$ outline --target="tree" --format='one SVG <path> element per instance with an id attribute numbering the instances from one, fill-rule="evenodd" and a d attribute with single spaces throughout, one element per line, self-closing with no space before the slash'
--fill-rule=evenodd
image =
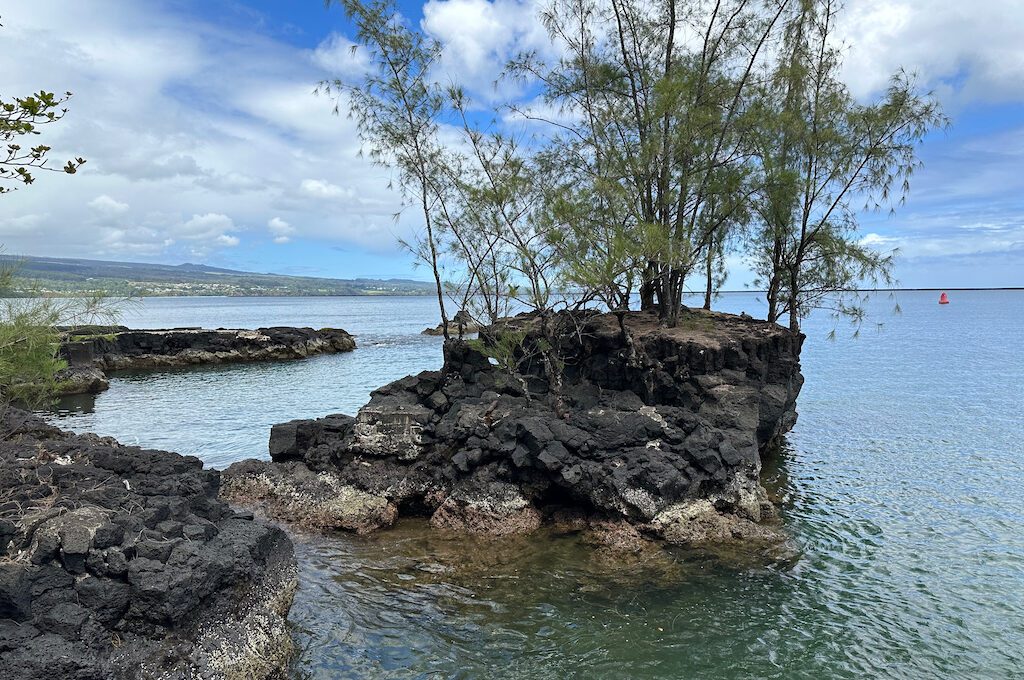
<path id="1" fill-rule="evenodd" d="M 338 79 L 321 83 L 321 90 L 336 97 L 335 114 L 345 106 L 358 123 L 364 145 L 371 159 L 380 164 L 397 168 L 400 188 L 405 196 L 418 204 L 424 223 L 425 235 L 410 246 L 413 253 L 431 267 L 442 321 L 444 337 L 449 338 L 449 322 L 445 304 L 436 218 L 438 211 L 446 212 L 446 203 L 451 188 L 445 184 L 451 173 L 443 169 L 446 150 L 438 143 L 437 132 L 444 99 L 443 93 L 431 77 L 431 70 L 439 60 L 440 48 L 437 43 L 420 32 L 411 30 L 404 24 L 393 3 L 388 0 L 373 0 L 367 3 L 356 0 L 327 0 L 327 5 L 337 2 L 354 22 L 358 41 L 368 51 L 372 67 L 361 82 L 353 83 Z"/>
<path id="2" fill-rule="evenodd" d="M 508 105 L 509 110 L 542 131 L 529 136 L 516 134 L 496 109 L 489 124 L 458 83 L 441 84 L 440 44 L 403 20 L 392 0 L 333 0 L 344 6 L 374 67 L 360 82 L 323 84 L 359 122 L 363 143 L 373 159 L 397 170 L 403 194 L 420 206 L 426 233 L 410 247 L 433 271 L 445 334 L 449 339 L 445 297 L 493 324 L 515 308 L 533 310 L 545 324 L 555 309 L 576 310 L 595 300 L 622 317 L 638 293 L 641 309 L 655 311 L 670 328 L 678 323 L 685 283 L 696 274 L 704 290 L 707 309 L 726 278 L 726 255 L 744 247 L 768 293 L 769 321 L 788 315 L 793 331 L 811 308 L 826 306 L 857 319 L 862 312 L 850 291 L 866 280 L 888 280 L 892 256 L 875 252 L 856 240 L 857 204 L 895 203 L 905 195 L 921 136 L 944 120 L 932 98 L 918 93 L 912 78 L 898 73 L 884 97 L 872 105 L 858 103 L 839 79 L 839 52 L 832 43 L 838 6 L 832 0 L 552 0 L 541 14 L 557 58 L 546 62 L 537 52 L 515 55 L 504 75 L 525 80 L 544 106 Z"/>
<path id="3" fill-rule="evenodd" d="M 344 109 L 358 121 L 363 147 L 374 161 L 397 171 L 399 188 L 407 199 L 418 205 L 424 226 L 423 234 L 407 246 L 432 268 L 445 338 L 450 339 L 446 295 L 462 309 L 483 317 L 492 323 L 508 314 L 512 303 L 543 312 L 551 306 L 555 259 L 539 209 L 541 203 L 537 167 L 514 136 L 482 128 L 468 115 L 466 98 L 459 85 L 442 86 L 436 79 L 440 46 L 429 37 L 408 27 L 390 0 L 339 0 L 356 27 L 357 41 L 368 53 L 372 67 L 359 82 L 337 80 L 321 83 L 321 90 L 335 96 L 335 112 Z M 459 136 L 460 144 L 441 143 L 442 125 L 446 134 Z"/>
<path id="4" fill-rule="evenodd" d="M 788 315 L 790 330 L 799 331 L 801 321 L 812 309 L 824 307 L 858 322 L 864 314 L 856 289 L 866 281 L 892 283 L 893 256 L 873 250 L 859 241 L 857 231 L 858 214 L 864 209 L 902 203 L 909 189 L 909 179 L 919 163 L 915 150 L 927 132 L 947 123 L 935 99 L 919 92 L 913 78 L 902 72 L 895 74 L 881 99 L 869 105 L 859 104 L 839 78 L 841 51 L 832 44 L 840 5 L 834 0 L 801 0 L 789 22 L 778 61 L 760 104 L 770 112 L 758 134 L 760 166 L 764 176 L 755 204 L 761 223 L 752 247 L 754 267 L 766 289 L 770 322 Z"/>
<path id="5" fill-rule="evenodd" d="M 632 274 L 638 279 L 641 309 L 656 309 L 670 327 L 677 321 L 686 279 L 703 260 L 702 253 L 725 241 L 724 229 L 743 222 L 752 188 L 748 131 L 755 126 L 750 105 L 756 78 L 773 34 L 791 0 L 611 0 L 607 4 L 589 0 L 555 0 L 542 15 L 550 36 L 562 58 L 550 65 L 533 54 L 521 55 L 511 66 L 511 73 L 540 81 L 546 102 L 566 114 L 567 123 L 521 108 L 522 116 L 546 121 L 559 131 L 553 138 L 550 157 L 563 164 L 577 185 L 586 186 L 598 219 L 608 231 L 605 248 L 588 248 L 566 255 L 576 272 L 604 272 L 608 278 L 601 287 L 620 290 L 606 297 L 622 299 L 634 281 L 619 266 L 640 258 L 643 267 Z M 591 219 L 578 207 L 566 208 L 564 197 L 554 212 L 562 219 L 563 244 L 585 245 Z M 622 257 L 622 245 L 635 249 L 637 258 Z"/>
<path id="6" fill-rule="evenodd" d="M 0 194 L 12 191 L 19 185 L 30 185 L 35 181 L 34 172 L 38 170 L 57 171 L 73 174 L 87 161 L 81 158 L 69 159 L 60 170 L 46 166 L 48 152 L 52 149 L 43 143 L 24 148 L 18 141 L 20 137 L 40 135 L 44 127 L 60 121 L 68 111 L 63 106 L 71 96 L 70 91 L 60 98 L 44 90 L 26 97 L 18 97 L 8 100 L 0 96 L 0 143 L 4 148 L 0 155 Z"/>

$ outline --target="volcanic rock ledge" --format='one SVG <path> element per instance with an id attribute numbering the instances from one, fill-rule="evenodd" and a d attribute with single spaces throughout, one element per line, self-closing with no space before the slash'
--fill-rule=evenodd
<path id="1" fill-rule="evenodd" d="M 282 675 L 293 648 L 285 621 L 298 580 L 291 542 L 281 530 L 255 521 L 250 513 L 238 514 L 217 498 L 219 475 L 193 457 L 123 446 L 112 439 L 66 433 L 20 411 L 9 410 L 0 422 L 0 677 L 28 679 L 83 678 L 268 678 Z"/>
<path id="2" fill-rule="evenodd" d="M 564 360 L 561 396 L 551 394 L 540 360 L 523 353 L 520 373 L 508 374 L 479 351 L 494 343 L 496 329 L 482 329 L 480 343 L 453 341 L 446 344 L 444 369 L 404 378 L 374 392 L 355 418 L 339 415 L 275 425 L 269 438 L 272 462 L 243 461 L 223 472 L 222 497 L 259 506 L 273 516 L 311 527 L 365 532 L 389 525 L 400 514 L 428 515 L 437 528 L 498 535 L 531 531 L 547 521 L 572 523 L 629 544 L 636 535 L 679 543 L 774 540 L 778 535 L 762 523 L 776 514 L 759 480 L 761 457 L 796 421 L 795 402 L 803 381 L 798 358 L 803 338 L 774 324 L 724 314 L 688 311 L 675 329 L 664 328 L 648 313 L 596 314 L 554 320 L 564 330 L 571 321 L 572 332 L 560 334 L 555 348 Z M 537 347 L 541 330 L 536 318 L 519 317 L 502 328 L 525 335 L 524 347 Z"/>
<path id="3" fill-rule="evenodd" d="M 344 330 L 328 328 L 316 330 L 309 328 L 272 327 L 253 330 L 188 328 L 159 330 L 133 330 L 117 327 L 84 327 L 71 330 L 61 350 L 69 365 L 58 378 L 62 383 L 62 394 L 98 393 L 109 386 L 105 375 L 107 371 L 251 361 L 300 359 L 320 354 L 346 352 L 355 349 L 354 337 Z"/>

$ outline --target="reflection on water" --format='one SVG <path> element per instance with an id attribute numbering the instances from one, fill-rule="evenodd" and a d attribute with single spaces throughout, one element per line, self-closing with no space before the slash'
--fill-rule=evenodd
<path id="1" fill-rule="evenodd" d="M 933 293 L 901 293 L 902 315 L 892 316 L 887 298 L 873 304 L 886 328 L 828 342 L 829 319 L 811 318 L 803 360 L 806 383 L 799 402 L 800 420 L 785 451 L 765 463 L 765 484 L 783 506 L 783 522 L 796 547 L 796 558 L 782 561 L 759 556 L 664 550 L 625 560 L 573 534 L 547 534 L 497 542 L 445 536 L 412 519 L 376 536 L 296 537 L 302 581 L 290 620 L 303 651 L 294 665 L 295 678 L 650 678 L 1019 677 L 1024 664 L 1024 350 L 1024 292 L 958 292 L 951 305 L 939 308 Z M 269 425 L 286 419 L 355 411 L 373 388 L 400 376 L 440 365 L 440 341 L 417 333 L 436 322 L 430 300 L 322 299 L 305 300 L 147 300 L 128 325 L 334 325 L 356 333 L 361 347 L 354 353 L 302 361 L 118 375 L 90 414 L 65 401 L 59 424 L 200 456 L 215 466 L 265 452 Z M 754 294 L 723 296 L 722 309 L 758 313 Z"/>

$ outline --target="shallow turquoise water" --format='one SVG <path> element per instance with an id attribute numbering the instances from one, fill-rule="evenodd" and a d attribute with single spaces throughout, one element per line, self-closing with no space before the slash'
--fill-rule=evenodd
<path id="1" fill-rule="evenodd" d="M 1020 677 L 1024 670 L 1024 292 L 953 292 L 953 304 L 940 308 L 935 293 L 901 293 L 902 315 L 891 315 L 892 301 L 882 297 L 871 304 L 882 329 L 868 328 L 855 340 L 842 327 L 835 342 L 825 339 L 831 321 L 823 316 L 810 319 L 803 358 L 805 384 L 788 450 L 766 468 L 767 483 L 783 498 L 784 525 L 798 547 L 796 557 L 774 562 L 755 555 L 718 555 L 675 550 L 624 563 L 569 536 L 542 535 L 496 543 L 441 536 L 413 520 L 371 537 L 297 538 L 302 584 L 291 616 L 296 640 L 304 650 L 294 666 L 295 677 L 736 678 L 765 677 Z M 216 467 L 247 456 L 265 456 L 269 425 L 292 418 L 355 411 L 372 389 L 394 378 L 440 365 L 440 341 L 417 334 L 435 319 L 428 299 L 185 299 L 149 299 L 124 322 L 139 327 L 186 325 L 253 327 L 269 324 L 339 326 L 357 334 L 360 347 L 355 353 L 303 361 L 124 375 L 94 402 L 67 403 L 55 420 L 67 427 L 115 436 L 123 441 L 199 455 Z M 761 310 L 753 294 L 723 295 L 718 308 L 758 314 Z"/>

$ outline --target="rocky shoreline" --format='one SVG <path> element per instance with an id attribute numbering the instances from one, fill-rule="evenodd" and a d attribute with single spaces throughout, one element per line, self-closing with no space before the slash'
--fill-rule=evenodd
<path id="1" fill-rule="evenodd" d="M 97 393 L 110 387 L 106 375 L 109 371 L 270 360 L 294 360 L 322 354 L 352 351 L 355 347 L 355 338 L 344 330 L 328 328 L 319 329 L 286 327 L 271 327 L 252 330 L 182 328 L 174 329 L 132 330 L 121 326 L 66 329 L 67 337 L 61 348 L 61 354 L 69 366 L 58 375 L 62 395 Z"/>
<path id="2" fill-rule="evenodd" d="M 24 412 L 9 408 L 0 421 L 0 677 L 33 679 L 72 678 L 266 678 L 282 676 L 293 647 L 285 621 L 298 580 L 291 542 L 281 530 L 254 520 L 251 513 L 237 513 L 218 497 L 220 477 L 194 457 L 124 446 L 109 438 L 71 434 L 48 425 Z"/>
<path id="3" fill-rule="evenodd" d="M 444 369 L 407 377 L 377 390 L 355 417 L 340 415 L 280 424 L 271 430 L 270 461 L 247 460 L 230 466 L 223 474 L 222 498 L 257 508 L 275 518 L 316 529 L 368 532 L 390 525 L 400 515 L 428 516 L 437 529 L 497 535 L 529 532 L 546 523 L 569 523 L 593 530 L 614 545 L 652 539 L 689 545 L 727 541 L 773 541 L 781 538 L 772 526 L 775 511 L 759 481 L 761 458 L 796 421 L 795 402 L 803 381 L 798 360 L 803 336 L 766 322 L 718 313 L 688 311 L 677 329 L 665 329 L 651 313 L 589 314 L 576 319 L 558 354 L 566 358 L 557 395 L 544 379 L 543 363 L 526 348 L 518 358 L 522 370 L 507 372 L 488 353 L 494 345 L 493 329 L 482 329 L 482 343 L 455 341 L 446 343 Z M 537 320 L 519 317 L 510 327 L 525 339 L 523 347 L 540 347 Z"/>

